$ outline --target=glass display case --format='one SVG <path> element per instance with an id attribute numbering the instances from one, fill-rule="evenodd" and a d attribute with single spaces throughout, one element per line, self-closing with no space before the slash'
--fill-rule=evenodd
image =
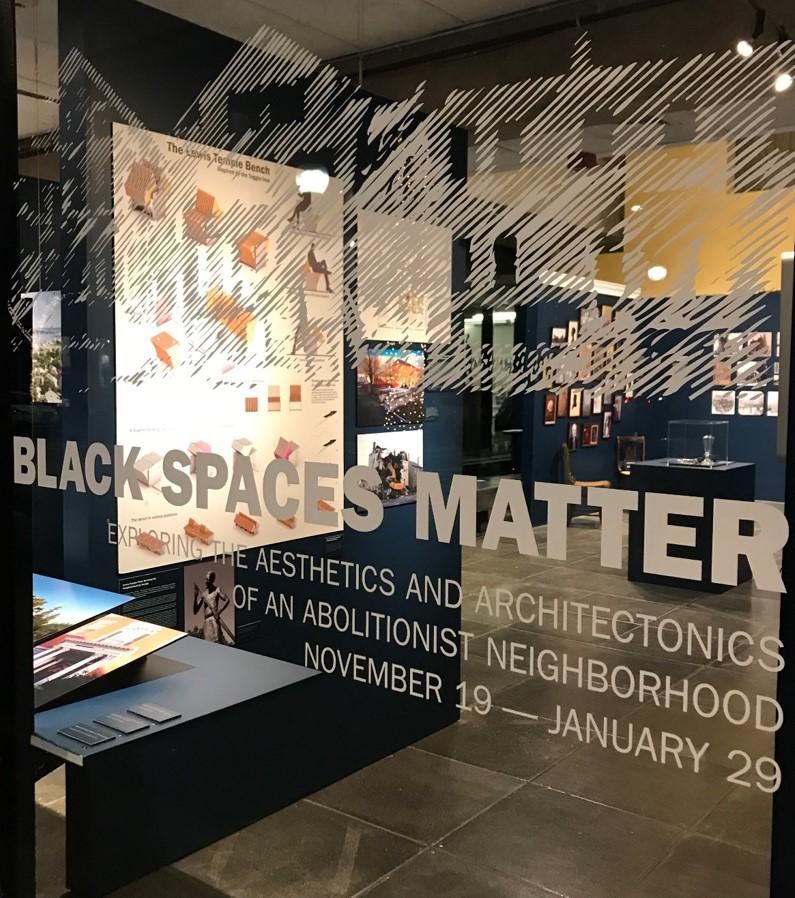
<path id="1" fill-rule="evenodd" d="M 668 464 L 673 465 L 700 466 L 711 467 L 728 464 L 728 438 L 729 422 L 721 420 L 685 420 L 670 420 L 668 424 Z"/>

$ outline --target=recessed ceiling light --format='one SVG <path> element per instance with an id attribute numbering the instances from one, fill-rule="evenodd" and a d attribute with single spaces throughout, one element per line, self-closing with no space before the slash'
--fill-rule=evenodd
<path id="1" fill-rule="evenodd" d="M 787 72 L 783 72 L 778 74 L 774 82 L 774 90 L 779 93 L 783 93 L 791 88 L 793 84 L 793 77 Z"/>
<path id="2" fill-rule="evenodd" d="M 748 58 L 753 54 L 754 50 L 753 44 L 747 39 L 740 39 L 736 45 L 736 51 L 741 57 Z"/>
<path id="3" fill-rule="evenodd" d="M 634 213 L 641 211 L 643 207 L 640 204 L 636 203 L 630 206 L 630 211 Z"/>
<path id="4" fill-rule="evenodd" d="M 647 274 L 648 278 L 653 281 L 661 281 L 667 277 L 668 272 L 666 267 L 662 265 L 653 265 L 648 269 Z"/>

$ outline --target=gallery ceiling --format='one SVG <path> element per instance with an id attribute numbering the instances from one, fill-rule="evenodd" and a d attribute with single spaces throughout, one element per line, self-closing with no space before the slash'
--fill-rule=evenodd
<path id="1" fill-rule="evenodd" d="M 539 7 L 549 7 L 568 0 L 332 0 L 188 0 L 140 0 L 146 4 L 240 41 L 248 39 L 264 24 L 274 27 L 322 58 L 328 59 L 387 46 L 465 27 L 485 20 Z M 24 137 L 53 130 L 57 125 L 57 74 L 58 58 L 57 35 L 57 0 L 16 0 L 18 51 L 20 135 Z"/>
<path id="2" fill-rule="evenodd" d="M 326 59 L 411 40 L 536 7 L 555 5 L 548 0 L 332 0 L 215 0 L 207 4 L 194 0 L 141 0 L 147 4 L 239 40 L 245 40 L 263 25 L 271 25 L 321 57 Z"/>

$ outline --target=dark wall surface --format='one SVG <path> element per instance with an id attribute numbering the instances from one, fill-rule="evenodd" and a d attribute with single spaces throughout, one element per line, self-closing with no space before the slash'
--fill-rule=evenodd
<path id="1" fill-rule="evenodd" d="M 711 389 L 691 399 L 693 387 L 684 387 L 672 395 L 651 400 L 638 395 L 623 401 L 621 422 L 613 422 L 613 437 L 608 440 L 600 439 L 599 446 L 582 448 L 572 454 L 572 468 L 577 478 L 583 480 L 610 479 L 616 485 L 616 435 L 645 435 L 648 459 L 667 456 L 668 423 L 672 420 L 729 420 L 729 455 L 731 460 L 756 463 L 756 499 L 783 501 L 785 465 L 775 455 L 777 417 L 715 416 L 711 415 Z M 543 392 L 526 396 L 524 402 L 523 473 L 526 490 L 531 480 L 560 481 L 560 446 L 566 440 L 569 417 L 549 426 L 543 424 Z M 550 329 L 578 319 L 578 307 L 573 303 L 542 303 L 528 310 L 527 347 L 533 347 L 550 340 Z M 775 335 L 779 328 L 779 293 L 770 293 L 762 296 L 761 318 L 767 319 L 760 329 L 771 331 Z M 539 524 L 546 520 L 545 504 L 535 502 L 533 520 Z M 598 302 L 611 305 L 617 301 L 610 297 L 599 297 Z M 779 389 L 772 385 L 759 388 L 765 391 Z M 597 417 L 577 420 L 597 423 Z M 734 386 L 719 389 L 753 389 Z"/>

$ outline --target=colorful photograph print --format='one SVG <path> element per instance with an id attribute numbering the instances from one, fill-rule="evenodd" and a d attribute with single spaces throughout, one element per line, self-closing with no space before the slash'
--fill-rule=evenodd
<path id="1" fill-rule="evenodd" d="M 147 622 L 110 613 L 50 638 L 33 647 L 34 706 L 39 708 L 115 670 L 142 659 L 153 652 L 184 637 L 184 633 Z"/>
<path id="2" fill-rule="evenodd" d="M 357 464 L 371 468 L 377 473 L 375 485 L 361 481 L 361 485 L 378 496 L 384 506 L 392 506 L 416 501 L 418 473 L 422 470 L 423 448 L 423 431 L 418 429 L 364 434 L 357 435 Z"/>
<path id="3" fill-rule="evenodd" d="M 32 579 L 33 597 L 33 640 L 38 641 L 74 626 L 100 614 L 119 607 L 127 601 L 123 595 L 33 573 Z"/>
<path id="4" fill-rule="evenodd" d="M 29 294 L 23 294 L 22 299 L 31 302 L 32 339 L 31 398 L 33 402 L 57 404 L 62 403 L 62 343 L 61 320 L 61 292 L 40 292 Z"/>
<path id="5" fill-rule="evenodd" d="M 375 427 L 409 425 L 420 426 L 424 419 L 424 390 L 423 383 L 425 363 L 425 357 L 423 348 L 381 344 L 368 346 L 365 357 L 361 360 L 357 368 L 357 424 L 362 427 Z"/>

